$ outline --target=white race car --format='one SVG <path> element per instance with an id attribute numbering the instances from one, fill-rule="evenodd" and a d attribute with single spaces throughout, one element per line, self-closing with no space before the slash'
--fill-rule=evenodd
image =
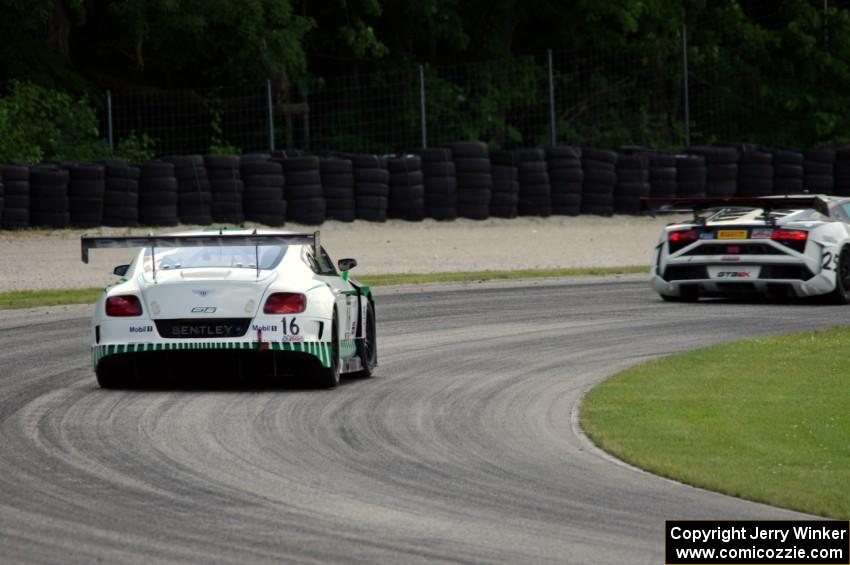
<path id="1" fill-rule="evenodd" d="M 343 373 L 369 377 L 377 363 L 375 308 L 371 290 L 348 276 L 357 261 L 345 258 L 338 262 L 339 273 L 321 244 L 319 235 L 266 230 L 217 230 L 133 237 L 82 237 L 82 260 L 87 263 L 90 248 L 141 247 L 131 264 L 117 266 L 113 272 L 122 279 L 107 288 L 96 303 L 92 328 L 92 361 L 100 387 L 111 388 L 142 382 L 148 376 L 176 375 L 207 370 L 229 375 L 279 375 L 309 372 L 321 387 L 335 387 Z"/>
<path id="2" fill-rule="evenodd" d="M 644 199 L 650 209 L 665 211 L 690 211 L 695 214 L 692 220 L 666 226 L 654 251 L 651 270 L 653 288 L 667 301 L 696 301 L 702 296 L 720 296 L 758 294 L 775 297 L 806 297 L 824 295 L 832 302 L 843 304 L 850 302 L 850 198 L 814 195 L 745 198 L 704 198 Z"/>

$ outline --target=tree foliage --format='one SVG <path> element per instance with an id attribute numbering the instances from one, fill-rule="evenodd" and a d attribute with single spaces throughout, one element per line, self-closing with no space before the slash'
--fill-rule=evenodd
<path id="1" fill-rule="evenodd" d="M 847 3 L 816 0 L 520 0 L 0 0 L 0 78 L 3 84 L 15 79 L 70 93 L 73 100 L 109 88 L 172 89 L 255 83 L 271 78 L 281 103 L 298 102 L 315 94 L 325 78 L 349 74 L 364 92 L 382 88 L 387 76 L 427 65 L 430 87 L 429 112 L 460 137 L 484 137 L 497 143 L 530 144 L 545 138 L 545 129 L 531 130 L 522 124 L 540 109 L 529 103 L 529 96 L 546 98 L 544 53 L 551 48 L 559 57 L 555 80 L 563 95 L 558 101 L 557 124 L 566 142 L 608 144 L 635 142 L 673 144 L 683 128 L 682 67 L 682 29 L 687 28 L 693 141 L 735 140 L 797 146 L 850 141 L 850 8 Z M 344 121 L 332 125 L 340 137 L 364 148 L 371 142 L 356 127 L 360 107 L 339 94 L 332 113 Z M 412 107 L 398 121 L 415 128 L 418 109 Z M 415 89 L 398 94 L 415 100 Z"/>

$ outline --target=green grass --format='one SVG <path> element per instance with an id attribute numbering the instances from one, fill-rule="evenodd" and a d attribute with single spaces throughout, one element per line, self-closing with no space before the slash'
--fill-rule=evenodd
<path id="1" fill-rule="evenodd" d="M 102 292 L 103 288 L 86 288 L 82 289 L 56 289 L 33 291 L 13 291 L 0 293 L 0 310 L 5 309 L 23 308 L 70 304 L 93 303 Z"/>
<path id="2" fill-rule="evenodd" d="M 649 269 L 646 265 L 640 266 L 581 268 L 549 269 L 536 269 L 505 271 L 487 271 L 449 272 L 425 274 L 419 273 L 364 275 L 352 275 L 359 281 L 372 286 L 396 284 L 411 284 L 445 282 L 499 280 L 539 278 L 552 277 L 644 273 L 648 273 Z"/>
<path id="3" fill-rule="evenodd" d="M 536 278 L 545 277 L 622 274 L 647 272 L 647 266 L 585 268 L 577 269 L 554 269 L 507 271 L 456 272 L 425 274 L 386 274 L 355 276 L 359 281 L 371 286 L 398 284 L 411 284 L 441 282 Z M 5 309 L 34 307 L 66 304 L 93 303 L 104 289 L 100 288 L 86 288 L 84 289 L 53 289 L 47 290 L 0 292 L 0 310 Z"/>
<path id="4" fill-rule="evenodd" d="M 845 352 L 850 344 L 850 327 L 748 340 L 693 351 L 642 364 L 606 380 L 589 392 L 580 410 L 583 429 L 600 447 L 641 468 L 690 484 L 765 503 L 845 520 L 850 518 L 850 374 Z"/>

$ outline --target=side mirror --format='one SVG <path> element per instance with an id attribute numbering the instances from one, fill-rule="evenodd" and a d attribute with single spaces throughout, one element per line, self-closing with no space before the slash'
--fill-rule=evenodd
<path id="1" fill-rule="evenodd" d="M 340 271 L 344 272 L 352 269 L 358 265 L 356 259 L 350 258 L 343 258 L 338 261 L 338 267 Z"/>
<path id="2" fill-rule="evenodd" d="M 122 276 L 126 275 L 130 265 L 118 265 L 120 266 L 116 266 L 113 270 L 113 274 L 118 276 Z"/>

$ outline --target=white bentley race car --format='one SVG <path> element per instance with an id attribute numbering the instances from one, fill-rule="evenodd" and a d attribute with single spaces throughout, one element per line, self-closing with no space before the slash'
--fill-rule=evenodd
<path id="1" fill-rule="evenodd" d="M 336 387 L 342 373 L 368 377 L 377 364 L 375 308 L 370 289 L 347 276 L 357 261 L 343 258 L 336 267 L 320 243 L 320 235 L 243 229 L 235 231 L 200 231 L 167 235 L 116 237 L 82 237 L 82 261 L 87 263 L 90 248 L 141 247 L 131 264 L 114 268 L 121 280 L 107 288 L 96 303 L 91 334 L 93 364 L 100 387 L 110 388 L 145 382 L 147 376 L 167 377 L 201 370 L 236 376 L 308 374 L 322 387 Z"/>
<path id="2" fill-rule="evenodd" d="M 644 204 L 657 211 L 693 211 L 693 220 L 667 225 L 653 253 L 651 272 L 651 285 L 666 301 L 695 301 L 704 296 L 721 296 L 759 294 L 774 297 L 808 297 L 821 295 L 836 303 L 850 303 L 850 198 L 815 195 L 797 196 L 647 199 Z"/>

